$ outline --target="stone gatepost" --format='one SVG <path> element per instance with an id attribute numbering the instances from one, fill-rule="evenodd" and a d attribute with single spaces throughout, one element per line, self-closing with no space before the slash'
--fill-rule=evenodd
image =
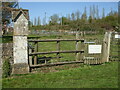
<path id="1" fill-rule="evenodd" d="M 28 10 L 16 9 L 14 11 L 13 9 L 12 16 L 12 17 L 14 24 L 13 40 L 13 54 L 14 64 L 12 68 L 12 74 L 24 74 L 29 73 L 28 57 L 28 44 L 27 40 L 28 30 L 28 17 L 29 19 L 28 14 Z"/>

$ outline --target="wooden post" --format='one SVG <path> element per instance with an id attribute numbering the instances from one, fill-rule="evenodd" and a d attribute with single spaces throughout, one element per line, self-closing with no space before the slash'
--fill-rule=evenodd
<path id="1" fill-rule="evenodd" d="M 109 62 L 110 51 L 110 47 L 111 37 L 112 32 L 109 32 L 108 35 L 108 45 L 107 52 L 108 50 L 107 55 L 107 62 Z"/>
<path id="2" fill-rule="evenodd" d="M 80 42 L 78 41 L 76 41 L 76 50 L 79 50 L 80 48 Z M 80 53 L 76 53 L 76 61 L 80 60 Z M 76 39 L 77 39 L 81 38 L 79 36 L 79 31 L 77 29 L 76 35 Z"/>
<path id="3" fill-rule="evenodd" d="M 2 64 L 3 66 L 2 54 L 3 49 L 2 46 L 2 40 L 0 36 L 1 41 L 0 39 L 1 43 L 0 41 L 0 81 L 1 79 L 0 84 L 0 89 L 2 90 L 2 86 L 1 88 L 2 84 Z"/>
<path id="4" fill-rule="evenodd" d="M 109 62 L 109 58 L 110 50 L 110 41 L 112 32 L 106 32 L 105 35 L 103 42 L 103 53 L 102 62 Z"/>
<path id="5" fill-rule="evenodd" d="M 38 52 L 38 42 L 35 42 L 35 48 L 34 52 Z M 34 58 L 34 65 L 38 64 L 37 63 L 37 55 L 35 55 Z"/>
<path id="6" fill-rule="evenodd" d="M 107 39 L 106 41 L 107 37 L 107 32 L 105 32 L 104 41 L 103 39 L 103 43 L 102 54 L 103 52 L 102 59 L 102 63 L 106 62 L 106 57 L 107 45 L 107 41 L 106 43 Z"/>
<path id="7" fill-rule="evenodd" d="M 32 63 L 32 56 L 29 56 L 29 64 L 31 67 Z M 32 49 L 29 49 L 29 54 L 32 53 Z"/>
<path id="8" fill-rule="evenodd" d="M 60 41 L 57 41 L 57 51 L 60 51 Z M 60 55 L 61 54 L 57 53 L 57 58 L 58 62 L 60 59 Z"/>
<path id="9" fill-rule="evenodd" d="M 83 51 L 84 51 L 85 48 L 84 41 L 81 41 L 80 46 L 80 50 Z M 80 60 L 83 61 L 84 55 L 84 53 L 80 53 Z M 81 33 L 80 38 L 83 39 L 84 39 L 85 35 L 84 37 L 84 32 L 82 30 Z"/>
<path id="10" fill-rule="evenodd" d="M 84 46 L 85 48 L 84 44 L 84 41 L 81 41 L 80 50 L 83 51 L 84 51 Z M 84 56 L 84 52 L 80 53 L 80 60 L 83 61 Z"/>
<path id="11" fill-rule="evenodd" d="M 21 10 L 16 11 L 16 8 L 15 11 L 12 12 L 12 16 L 15 16 L 13 17 L 12 18 L 14 23 L 14 27 L 13 42 L 13 52 L 14 64 L 12 70 L 12 74 L 24 74 L 29 73 L 28 57 L 28 44 L 27 40 L 28 30 L 28 18 L 26 17 L 26 13 L 28 13 L 28 11 L 25 11 L 24 13 L 24 11 L 20 9 Z"/>

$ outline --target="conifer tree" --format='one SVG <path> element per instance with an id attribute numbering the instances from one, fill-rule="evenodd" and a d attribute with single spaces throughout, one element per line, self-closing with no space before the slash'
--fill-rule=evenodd
<path id="1" fill-rule="evenodd" d="M 38 25 L 37 24 L 37 20 L 35 16 L 34 21 L 34 26 Z"/>
<path id="2" fill-rule="evenodd" d="M 90 8 L 90 16 L 93 20 L 93 13 L 91 5 Z"/>
<path id="3" fill-rule="evenodd" d="M 105 16 L 105 9 L 103 7 L 102 14 L 102 18 L 106 17 Z"/>
<path id="4" fill-rule="evenodd" d="M 96 7 L 96 18 L 99 19 L 99 13 L 98 4 Z"/>
<path id="5" fill-rule="evenodd" d="M 87 15 L 86 6 L 84 9 L 84 13 L 82 14 L 81 19 L 85 21 L 87 20 Z"/>
<path id="6" fill-rule="evenodd" d="M 96 13 L 95 9 L 95 5 L 93 5 L 93 9 L 92 13 L 93 15 L 93 19 L 97 18 L 95 17 Z"/>
<path id="7" fill-rule="evenodd" d="M 38 17 L 37 24 L 38 26 L 41 25 L 40 17 Z"/>
<path id="8" fill-rule="evenodd" d="M 71 18 L 74 22 L 75 18 L 75 14 L 73 12 L 71 15 Z"/>
<path id="9" fill-rule="evenodd" d="M 76 14 L 76 20 L 79 20 L 80 18 L 80 11 L 78 9 L 75 14 Z"/>

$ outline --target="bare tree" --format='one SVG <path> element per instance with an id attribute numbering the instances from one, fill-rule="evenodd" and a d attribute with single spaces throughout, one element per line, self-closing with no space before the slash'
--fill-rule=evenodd
<path id="1" fill-rule="evenodd" d="M 76 14 L 76 20 L 79 20 L 80 18 L 80 11 L 78 9 L 75 14 Z"/>
<path id="2" fill-rule="evenodd" d="M 11 12 L 13 8 L 20 8 L 16 6 L 19 6 L 17 0 L 15 1 L 17 2 L 2 2 L 1 5 L 3 7 L 0 7 L 1 9 L 1 14 L 2 18 L 1 19 L 2 23 L 0 23 L 1 24 L 2 24 L 3 35 L 4 34 L 5 34 L 8 28 L 8 26 L 11 22 L 12 14 L 12 12 Z"/>
<path id="3" fill-rule="evenodd" d="M 15 1 L 17 2 L 2 2 L 2 9 L 3 7 L 2 12 L 2 21 L 3 23 L 7 21 L 7 23 L 10 23 L 10 20 L 12 16 L 12 13 L 11 12 L 13 8 L 20 8 L 18 7 L 19 5 L 18 3 L 17 0 Z"/>

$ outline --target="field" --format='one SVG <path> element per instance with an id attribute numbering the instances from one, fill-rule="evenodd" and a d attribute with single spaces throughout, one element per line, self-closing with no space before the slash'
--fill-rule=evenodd
<path id="1" fill-rule="evenodd" d="M 3 88 L 118 88 L 118 63 L 116 62 L 109 62 L 111 63 L 106 63 L 102 65 L 91 66 L 87 65 L 80 65 L 79 67 L 75 68 L 71 68 L 66 70 L 64 69 L 57 72 L 51 72 L 45 73 L 41 72 L 32 74 L 32 73 L 25 75 L 19 75 L 13 76 L 9 78 L 4 78 L 3 81 Z"/>

